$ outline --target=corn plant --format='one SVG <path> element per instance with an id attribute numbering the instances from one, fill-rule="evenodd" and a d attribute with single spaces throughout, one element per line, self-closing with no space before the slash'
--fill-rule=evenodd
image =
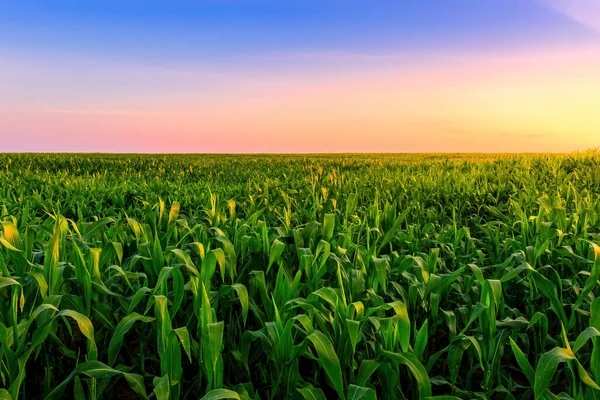
<path id="1" fill-rule="evenodd" d="M 444 154 L 306 155 L 94 155 L 0 154 L 0 388 L 0 399 L 240 399 L 597 399 L 600 395 L 600 152 L 557 155 Z"/>

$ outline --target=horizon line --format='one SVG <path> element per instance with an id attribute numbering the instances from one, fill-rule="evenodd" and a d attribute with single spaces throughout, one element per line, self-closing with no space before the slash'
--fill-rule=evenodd
<path id="1" fill-rule="evenodd" d="M 488 151 L 470 151 L 466 152 L 456 151 L 420 151 L 380 152 L 376 151 L 356 152 L 168 152 L 164 153 L 158 152 L 98 152 L 76 151 L 0 151 L 0 155 L 99 155 L 202 155 L 252 155 L 256 156 L 269 155 L 273 156 L 300 155 L 367 155 L 371 154 L 382 155 L 417 155 L 421 154 L 438 155 L 473 155 L 480 154 L 491 155 L 495 154 L 500 155 L 518 155 L 522 154 L 533 155 L 547 154 L 556 155 L 564 155 L 591 152 L 600 152 L 600 147 L 565 152 L 545 151 L 500 152 Z"/>

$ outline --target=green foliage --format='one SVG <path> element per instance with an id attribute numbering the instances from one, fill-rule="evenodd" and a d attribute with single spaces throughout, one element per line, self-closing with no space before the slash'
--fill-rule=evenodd
<path id="1" fill-rule="evenodd" d="M 0 176 L 0 399 L 109 399 L 116 398 L 197 399 L 531 399 L 594 399 L 600 397 L 600 183 L 600 153 L 592 151 L 573 155 L 320 155 L 306 156 L 76 155 L 0 154 L 3 172 Z"/>

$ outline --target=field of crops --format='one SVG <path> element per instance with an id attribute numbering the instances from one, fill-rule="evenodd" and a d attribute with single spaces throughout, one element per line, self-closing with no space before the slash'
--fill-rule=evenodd
<path id="1" fill-rule="evenodd" d="M 600 226 L 600 153 L 592 151 L 573 155 L 384 155 L 240 156 L 76 155 L 0 154 L 0 400 L 9 399 L 315 399 L 593 399 L 600 398 Z"/>

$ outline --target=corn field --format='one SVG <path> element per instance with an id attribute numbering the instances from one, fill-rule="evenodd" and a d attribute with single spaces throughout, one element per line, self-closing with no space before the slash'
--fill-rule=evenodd
<path id="1" fill-rule="evenodd" d="M 0 163 L 0 399 L 306 399 L 600 399 L 600 257 L 600 152 L 591 151 L 567 155 L 263 155 L 78 155 L 2 154 Z"/>

